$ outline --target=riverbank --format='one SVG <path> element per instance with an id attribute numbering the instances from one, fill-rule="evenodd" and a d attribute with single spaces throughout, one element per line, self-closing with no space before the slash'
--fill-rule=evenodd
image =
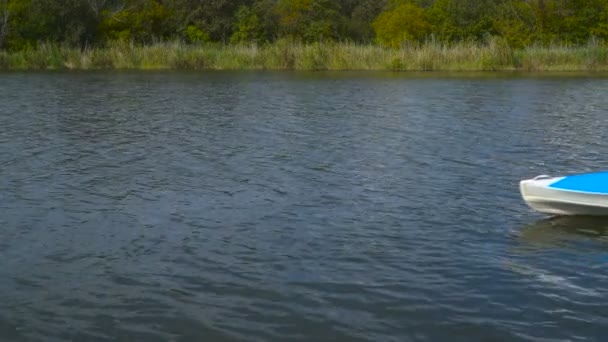
<path id="1" fill-rule="evenodd" d="M 95 48 L 83 50 L 52 45 L 42 45 L 38 48 L 22 52 L 0 52 L 0 70 L 85 70 L 108 69 L 157 70 L 161 69 L 224 70 L 383 70 L 406 71 L 608 71 L 608 46 L 601 44 L 591 44 L 575 47 L 562 46 L 530 47 L 514 50 L 497 39 L 485 44 L 463 43 L 452 46 L 435 44 L 389 49 L 374 45 L 361 45 L 346 43 L 325 43 L 303 44 L 280 41 L 274 44 L 261 46 L 241 45 L 215 45 L 195 46 L 179 43 L 166 43 L 147 46 L 131 46 L 127 44 L 114 44 L 104 48 Z"/>

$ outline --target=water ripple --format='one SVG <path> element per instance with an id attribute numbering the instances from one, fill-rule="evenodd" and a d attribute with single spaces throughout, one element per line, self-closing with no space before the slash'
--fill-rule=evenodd
<path id="1" fill-rule="evenodd" d="M 0 285 L 0 339 L 10 341 L 118 340 L 165 341 L 236 340 L 258 341 L 281 340 L 412 341 L 463 340 L 595 341 L 608 334 L 606 255 L 608 224 L 601 220 L 568 219 L 545 220 L 522 205 L 516 183 L 523 177 L 601 169 L 608 128 L 601 108 L 608 108 L 608 82 L 602 78 L 545 79 L 532 77 L 458 78 L 396 76 L 392 74 L 208 73 L 149 73 L 13 73 L 0 75 L 0 225 L 3 262 Z"/>

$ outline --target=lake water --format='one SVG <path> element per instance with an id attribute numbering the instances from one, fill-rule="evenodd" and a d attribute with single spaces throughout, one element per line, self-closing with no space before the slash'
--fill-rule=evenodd
<path id="1" fill-rule="evenodd" d="M 549 220 L 525 207 L 518 192 L 518 180 L 542 174 L 557 175 L 606 169 L 608 146 L 608 78 L 585 76 L 351 73 L 237 72 L 3 73 L 0 77 L 0 341 L 288 341 L 496 341 L 596 341 L 608 336 L 608 221 L 584 219 Z"/>

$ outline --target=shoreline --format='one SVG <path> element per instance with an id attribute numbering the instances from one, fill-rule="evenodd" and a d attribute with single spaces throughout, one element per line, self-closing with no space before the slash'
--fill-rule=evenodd
<path id="1" fill-rule="evenodd" d="M 193 46 L 177 42 L 142 46 L 132 46 L 115 42 L 107 47 L 84 50 L 54 45 L 42 45 L 33 50 L 12 52 L 0 51 L 0 71 L 71 70 L 163 71 L 191 70 L 209 71 L 220 70 L 283 71 L 339 71 L 343 72 L 386 71 L 411 73 L 436 72 L 464 73 L 469 72 L 484 73 L 489 72 L 512 73 L 608 73 L 608 46 L 603 45 L 528 47 L 521 49 L 512 49 L 499 41 L 494 40 L 484 44 L 464 43 L 448 46 L 432 43 L 396 49 L 385 48 L 375 45 L 360 45 L 349 43 L 313 43 L 309 44 L 282 42 L 261 46 L 249 45 L 217 45 Z"/>

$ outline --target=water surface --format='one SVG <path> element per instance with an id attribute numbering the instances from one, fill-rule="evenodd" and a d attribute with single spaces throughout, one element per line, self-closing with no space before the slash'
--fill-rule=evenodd
<path id="1" fill-rule="evenodd" d="M 555 76 L 410 74 L 209 72 L 205 73 L 88 73 L 0 73 L 0 340 L 4 341 L 176 341 L 231 340 L 454 341 L 509 340 L 596 341 L 608 335 L 608 221 L 584 219 L 548 220 L 524 207 L 516 186 L 520 179 L 543 174 L 557 175 L 605 169 L 608 146 L 608 78 Z"/>

